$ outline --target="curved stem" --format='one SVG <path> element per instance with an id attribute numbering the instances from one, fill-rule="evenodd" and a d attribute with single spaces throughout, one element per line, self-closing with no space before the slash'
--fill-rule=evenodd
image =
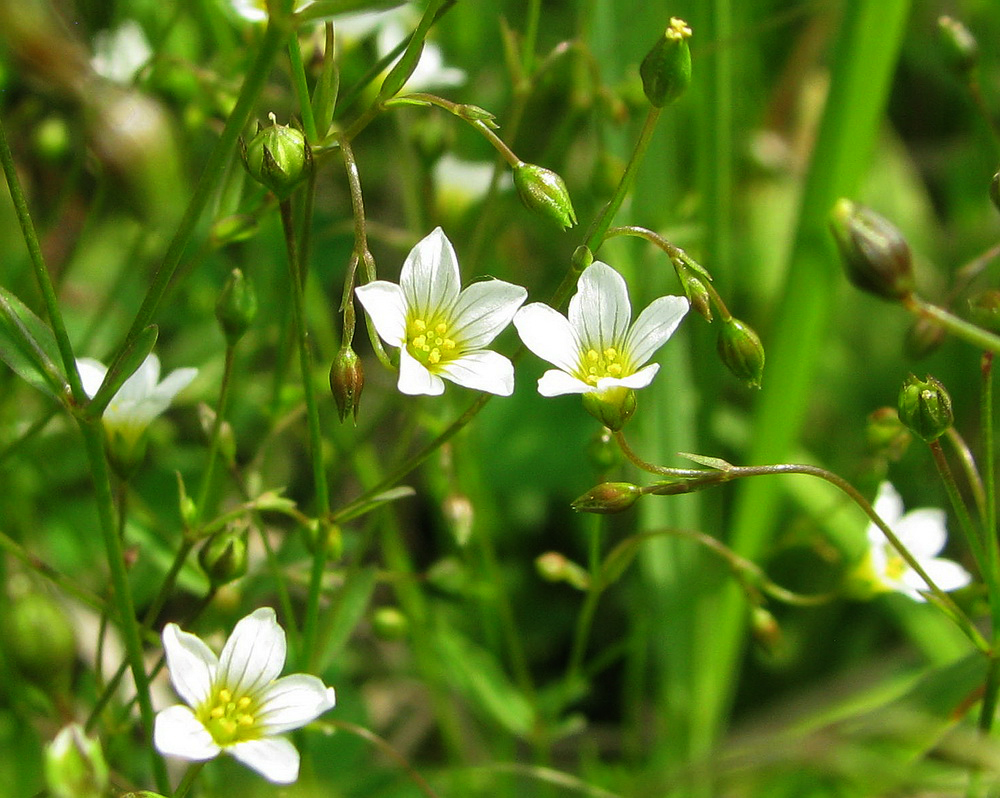
<path id="1" fill-rule="evenodd" d="M 1000 337 L 981 328 L 953 314 L 949 311 L 926 301 L 914 294 L 902 300 L 903 306 L 914 315 L 934 321 L 951 334 L 966 341 L 983 350 L 995 353 L 1000 353 Z"/>

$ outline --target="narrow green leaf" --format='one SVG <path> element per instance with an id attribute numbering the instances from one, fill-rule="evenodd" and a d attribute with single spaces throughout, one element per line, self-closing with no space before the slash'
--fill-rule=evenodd
<path id="1" fill-rule="evenodd" d="M 11 369 L 32 386 L 57 399 L 67 391 L 67 383 L 56 363 L 59 362 L 59 351 L 52 330 L 12 293 L 0 286 L 0 357 Z"/>
<path id="2" fill-rule="evenodd" d="M 368 567 L 351 574 L 338 596 L 336 605 L 332 610 L 332 618 L 327 632 L 323 655 L 319 662 L 321 671 L 334 660 L 348 640 L 360 621 L 368 607 L 376 585 L 377 571 L 376 567 Z"/>

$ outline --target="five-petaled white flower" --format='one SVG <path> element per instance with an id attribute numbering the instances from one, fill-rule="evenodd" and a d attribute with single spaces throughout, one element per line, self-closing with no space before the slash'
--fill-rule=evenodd
<path id="1" fill-rule="evenodd" d="M 879 488 L 873 508 L 940 589 L 946 591 L 954 590 L 968 585 L 972 577 L 960 564 L 937 556 L 946 544 L 947 537 L 945 512 L 937 508 L 920 508 L 904 514 L 904 507 L 901 497 L 889 482 L 883 482 Z M 867 535 L 870 546 L 861 571 L 874 590 L 883 592 L 897 591 L 918 601 L 926 601 L 921 592 L 930 590 L 920 575 L 912 569 L 889 542 L 877 525 L 870 523 L 867 528 Z"/>
<path id="2" fill-rule="evenodd" d="M 442 377 L 464 387 L 506 396 L 513 392 L 514 375 L 512 362 L 500 354 L 484 349 L 509 323 L 527 295 L 525 288 L 495 279 L 479 281 L 460 291 L 460 276 L 457 255 L 439 226 L 412 249 L 402 266 L 399 285 L 381 280 L 357 287 L 356 293 L 382 340 L 400 350 L 398 389 L 405 394 L 440 395 L 444 389 Z"/>
<path id="3" fill-rule="evenodd" d="M 668 340 L 688 310 L 688 300 L 680 296 L 667 296 L 656 299 L 646 307 L 631 326 L 631 307 L 625 281 L 619 273 L 603 262 L 595 261 L 580 276 L 577 292 L 569 302 L 568 319 L 544 303 L 532 303 L 518 311 L 513 322 L 525 346 L 537 355 L 558 368 L 546 371 L 538 382 L 538 391 L 544 396 L 571 394 L 604 394 L 620 389 L 637 389 L 649 385 L 659 368 L 658 364 L 645 365 L 656 350 Z"/>
<path id="4" fill-rule="evenodd" d="M 145 430 L 155 418 L 166 410 L 176 395 L 191 383 L 198 374 L 197 368 L 181 368 L 170 373 L 162 382 L 158 382 L 160 373 L 160 362 L 157 356 L 151 352 L 133 374 L 125 380 L 104 411 L 102 418 L 105 429 L 111 438 L 120 437 L 126 449 L 134 447 Z M 89 397 L 95 396 L 107 373 L 107 367 L 98 361 L 90 358 L 80 358 L 76 362 L 84 390 Z"/>
<path id="5" fill-rule="evenodd" d="M 155 719 L 154 744 L 162 754 L 202 762 L 225 752 L 274 783 L 287 784 L 298 779 L 299 753 L 283 733 L 302 727 L 335 705 L 335 691 L 313 675 L 295 674 L 279 678 L 286 656 L 286 637 L 271 608 L 260 608 L 238 622 L 218 658 L 199 638 L 170 623 L 163 630 L 164 651 L 173 687 L 188 706 L 176 705 L 160 711 Z"/>

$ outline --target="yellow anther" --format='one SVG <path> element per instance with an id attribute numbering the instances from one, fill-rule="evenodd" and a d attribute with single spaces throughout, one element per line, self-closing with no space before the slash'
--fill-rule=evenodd
<path id="1" fill-rule="evenodd" d="M 415 331 L 419 332 L 423 332 L 426 330 L 427 326 L 425 321 L 421 319 L 417 319 L 413 321 L 413 327 Z"/>
<path id="2" fill-rule="evenodd" d="M 244 709 L 252 703 L 252 699 L 248 696 L 242 696 L 237 702 L 237 708 Z"/>
<path id="3" fill-rule="evenodd" d="M 604 350 L 604 355 L 605 359 L 610 361 L 615 360 L 618 354 L 616 348 L 610 347 Z"/>
<path id="4" fill-rule="evenodd" d="M 620 377 L 623 370 L 622 365 L 618 363 L 613 363 L 607 367 L 607 371 L 609 376 L 616 377 Z"/>
<path id="5" fill-rule="evenodd" d="M 451 339 L 445 338 L 441 344 L 442 348 L 449 350 L 455 349 L 456 345 L 455 341 Z"/>
<path id="6" fill-rule="evenodd" d="M 232 699 L 232 692 L 225 688 L 219 689 L 218 698 L 220 703 L 229 703 Z"/>
<path id="7" fill-rule="evenodd" d="M 600 354 L 595 350 L 589 349 L 586 354 L 587 359 L 592 363 L 596 363 L 600 358 Z"/>
<path id="8" fill-rule="evenodd" d="M 238 724 L 244 726 L 254 726 L 255 721 L 252 715 L 248 714 L 240 714 L 237 719 Z"/>
<path id="9" fill-rule="evenodd" d="M 412 343 L 415 348 L 420 349 L 426 351 L 429 349 L 427 342 L 426 336 L 420 335 L 413 339 Z"/>
<path id="10" fill-rule="evenodd" d="M 439 335 L 444 335 L 447 331 L 447 325 L 443 322 L 439 322 L 435 327 L 435 332 Z"/>
<path id="11" fill-rule="evenodd" d="M 434 342 L 435 346 L 441 346 L 444 340 L 442 337 L 435 337 Z"/>
<path id="12" fill-rule="evenodd" d="M 215 706 L 210 712 L 211 718 L 218 720 L 225 714 L 225 709 L 221 706 Z"/>
<path id="13" fill-rule="evenodd" d="M 430 351 L 428 358 L 428 362 L 431 364 L 436 364 L 440 361 L 441 357 L 440 350 L 435 348 Z"/>

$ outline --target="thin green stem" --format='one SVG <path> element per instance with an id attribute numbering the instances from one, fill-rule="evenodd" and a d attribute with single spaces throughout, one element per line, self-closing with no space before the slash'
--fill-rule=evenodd
<path id="1" fill-rule="evenodd" d="M 989 332 L 955 315 L 943 308 L 928 302 L 914 294 L 903 300 L 903 306 L 916 316 L 932 320 L 956 337 L 960 338 L 980 349 L 1000 354 L 1000 336 Z"/>
<path id="2" fill-rule="evenodd" d="M 214 420 L 210 436 L 209 452 L 199 488 L 195 511 L 194 526 L 206 515 L 206 507 L 214 478 L 215 468 L 221 443 L 221 434 L 227 412 L 235 358 L 235 347 L 227 344 L 225 355 L 224 368 Z"/>
<path id="3" fill-rule="evenodd" d="M 981 519 L 990 570 L 996 579 L 1000 582 L 1000 542 L 997 535 L 997 526 L 995 444 L 993 410 L 993 354 L 988 352 L 983 354 L 981 362 L 982 389 L 981 394 L 981 436 L 983 455 L 983 461 Z M 1000 626 L 995 619 L 992 639 L 995 644 L 1000 641 Z M 998 611 L 994 609 L 993 616 L 996 620 Z"/>
<path id="4" fill-rule="evenodd" d="M 203 762 L 196 762 L 188 768 L 173 794 L 173 798 L 184 798 L 190 790 L 205 763 Z"/>

